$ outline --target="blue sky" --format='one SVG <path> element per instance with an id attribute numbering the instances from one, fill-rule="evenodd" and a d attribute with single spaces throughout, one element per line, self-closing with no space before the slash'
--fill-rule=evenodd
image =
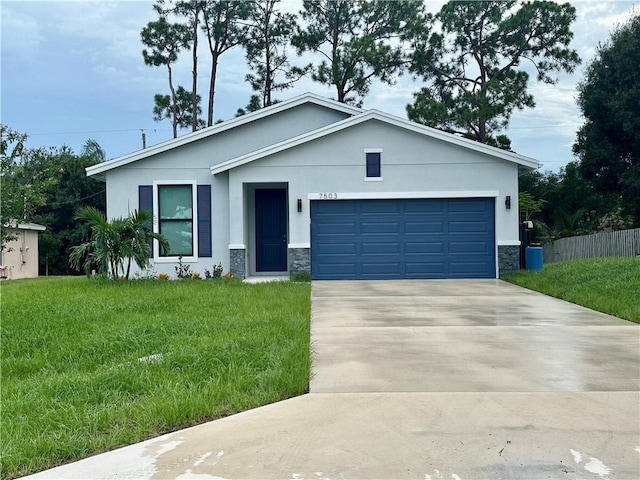
<path id="1" fill-rule="evenodd" d="M 143 63 L 140 30 L 155 17 L 151 1 L 24 1 L 0 0 L 1 36 L 1 122 L 30 135 L 27 146 L 31 148 L 68 145 L 78 152 L 87 139 L 95 139 L 105 150 L 109 159 L 141 149 L 141 129 L 145 130 L 148 146 L 171 138 L 171 127 L 168 121 L 154 122 L 152 113 L 154 93 L 167 93 L 166 69 L 148 67 Z M 594 55 L 598 44 L 608 40 L 613 29 L 640 9 L 640 0 L 632 1 L 575 1 L 578 19 L 572 28 L 575 35 L 573 45 L 584 61 L 574 74 L 562 74 L 556 86 L 533 83 L 529 87 L 536 100 L 536 108 L 514 113 L 508 133 L 515 152 L 539 159 L 547 169 L 556 171 L 573 159 L 571 148 L 577 129 L 582 122 L 575 100 L 575 85 L 582 79 L 584 67 Z M 246 105 L 252 90 L 244 80 L 247 69 L 242 51 L 238 50 L 222 56 L 216 98 L 215 119 L 227 119 L 233 117 L 237 109 Z M 421 84 L 404 75 L 394 87 L 376 83 L 364 103 L 364 108 L 374 108 L 405 117 L 405 107 Z M 285 99 L 309 91 L 332 98 L 335 92 L 305 78 L 292 89 L 278 94 L 276 98 Z M 176 68 L 176 82 L 189 88 L 191 80 L 190 57 L 186 52 Z M 205 74 L 210 67 L 208 50 L 202 45 L 199 69 Z M 281 9 L 297 13 L 302 3 L 297 0 L 283 0 Z M 443 1 L 426 1 L 428 10 L 436 12 Z M 201 79 L 200 92 L 206 98 L 207 74 Z"/>

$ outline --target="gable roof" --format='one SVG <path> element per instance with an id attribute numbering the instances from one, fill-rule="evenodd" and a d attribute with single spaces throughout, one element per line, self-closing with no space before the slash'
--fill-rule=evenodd
<path id="1" fill-rule="evenodd" d="M 375 120 L 411 131 L 422 135 L 466 148 L 501 159 L 515 163 L 529 170 L 537 169 L 541 166 L 540 162 L 532 158 L 521 155 L 494 147 L 426 126 L 373 109 L 359 114 L 346 119 L 264 148 L 235 158 L 211 167 L 211 173 L 214 175 L 306 143 L 349 128 L 371 120 Z"/>
<path id="2" fill-rule="evenodd" d="M 351 115 L 356 115 L 362 113 L 362 109 L 329 99 L 310 93 L 303 94 L 248 114 L 228 120 L 218 124 L 149 147 L 90 167 L 86 168 L 87 176 L 96 176 L 108 171 L 151 156 L 209 137 L 251 122 L 305 104 L 314 104 Z"/>

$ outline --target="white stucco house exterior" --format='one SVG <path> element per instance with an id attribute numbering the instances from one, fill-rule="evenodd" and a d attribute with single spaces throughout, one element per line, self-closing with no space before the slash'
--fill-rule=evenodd
<path id="1" fill-rule="evenodd" d="M 153 270 L 174 275 L 178 257 L 199 273 L 219 263 L 238 277 L 284 274 L 308 270 L 314 279 L 476 278 L 495 278 L 503 271 L 519 268 L 518 173 L 540 167 L 538 161 L 430 128 L 375 110 L 364 110 L 313 95 L 305 94 L 232 120 L 87 168 L 88 175 L 106 181 L 107 213 L 109 218 L 124 216 L 136 208 L 153 212 L 153 230 L 166 236 L 172 248 L 166 253 L 153 245 Z"/>

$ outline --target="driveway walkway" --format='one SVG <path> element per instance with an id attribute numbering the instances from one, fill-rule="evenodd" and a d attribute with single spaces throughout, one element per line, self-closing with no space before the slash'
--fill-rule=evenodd
<path id="1" fill-rule="evenodd" d="M 41 473 L 31 478 L 286 479 L 443 479 L 466 480 L 497 479 L 639 479 L 640 470 L 640 326 L 494 280 L 314 282 L 312 290 L 312 347 L 314 351 L 314 374 L 310 394 L 188 429 Z"/>

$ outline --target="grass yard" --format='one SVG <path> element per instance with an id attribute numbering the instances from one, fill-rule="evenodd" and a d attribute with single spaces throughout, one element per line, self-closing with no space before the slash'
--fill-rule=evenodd
<path id="1" fill-rule="evenodd" d="M 522 271 L 504 276 L 503 280 L 602 312 L 635 322 L 640 324 L 640 256 L 637 257 L 617 257 L 584 259 L 548 264 L 540 272 Z"/>
<path id="2" fill-rule="evenodd" d="M 309 387 L 310 363 L 310 283 L 283 282 L 249 285 L 236 280 L 133 281 L 129 283 L 66 277 L 3 282 L 1 288 L 2 346 L 1 367 L 1 477 L 8 480 L 171 431 L 305 393 Z"/>

